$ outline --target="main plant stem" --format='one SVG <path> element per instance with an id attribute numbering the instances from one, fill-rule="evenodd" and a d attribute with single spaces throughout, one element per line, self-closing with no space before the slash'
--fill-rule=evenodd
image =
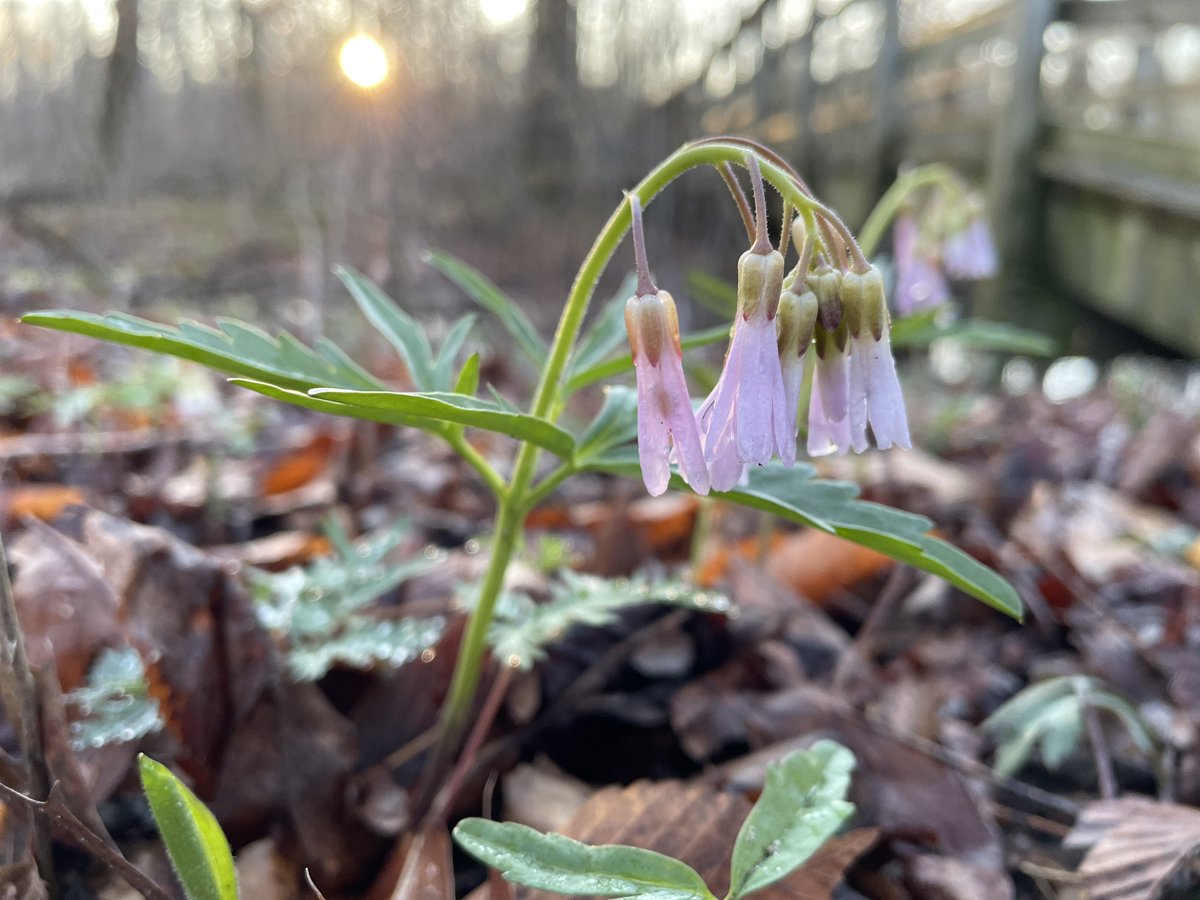
<path id="1" fill-rule="evenodd" d="M 442 712 L 439 738 L 426 769 L 426 791 L 435 784 L 458 747 L 474 704 L 490 627 L 506 574 L 519 545 L 523 523 L 533 501 L 545 495 L 533 484 L 541 448 L 529 443 L 522 443 L 515 459 L 512 475 L 498 497 L 490 561 L 481 585 L 479 597 L 461 641 L 456 666 Z M 609 218 L 583 262 L 570 290 L 529 413 L 536 418 L 556 420 L 563 406 L 565 373 L 597 282 L 631 224 L 629 203 L 623 201 Z M 665 187 L 689 169 L 707 165 L 746 164 L 749 153 L 757 157 L 762 173 L 796 209 L 811 211 L 845 234 L 849 233 L 835 215 L 808 195 L 789 173 L 757 151 L 731 142 L 686 145 L 658 166 L 633 191 L 644 207 Z M 549 477 L 562 478 L 561 472 Z"/>

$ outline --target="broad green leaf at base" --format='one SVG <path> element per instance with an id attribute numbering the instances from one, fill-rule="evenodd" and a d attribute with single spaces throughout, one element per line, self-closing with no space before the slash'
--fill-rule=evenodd
<path id="1" fill-rule="evenodd" d="M 144 755 L 139 755 L 139 766 L 142 785 L 173 865 L 190 900 L 238 900 L 237 884 L 233 858 L 228 842 L 214 816 L 166 767 Z"/>
<path id="2" fill-rule="evenodd" d="M 716 900 L 699 875 L 684 863 L 655 852 L 621 845 L 590 846 L 558 834 L 544 834 L 526 826 L 469 817 L 460 822 L 453 831 L 454 838 L 464 849 L 514 883 L 570 895 L 586 895 L 633 900 Z"/>
<path id="3" fill-rule="evenodd" d="M 729 900 L 743 897 L 777 882 L 798 868 L 835 833 L 855 807 L 845 799 L 855 761 L 851 751 L 831 741 L 820 741 L 808 750 L 795 752 L 768 768 L 763 793 L 743 823 L 733 851 Z"/>
<path id="4" fill-rule="evenodd" d="M 798 462 L 793 468 L 776 463 L 750 471 L 748 485 L 725 492 L 713 492 L 711 496 L 771 513 L 791 522 L 824 530 L 941 577 L 973 597 L 1020 621 L 1024 608 L 1014 588 L 997 573 L 960 550 L 930 534 L 933 523 L 925 517 L 859 499 L 857 486 L 849 483 L 816 479 L 814 467 Z M 578 461 L 581 469 L 622 475 L 638 480 L 641 476 L 635 447 L 621 447 Z M 672 475 L 671 487 L 688 491 L 688 486 L 677 473 Z"/>

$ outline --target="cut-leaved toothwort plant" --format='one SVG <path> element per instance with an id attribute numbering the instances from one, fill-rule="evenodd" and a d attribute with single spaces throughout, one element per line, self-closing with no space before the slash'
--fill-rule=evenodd
<path id="1" fill-rule="evenodd" d="M 864 249 L 834 212 L 815 197 L 797 173 L 773 151 L 741 138 L 712 138 L 683 146 L 654 169 L 623 198 L 602 228 L 568 292 L 556 331 L 547 343 L 523 310 L 480 273 L 442 253 L 431 260 L 499 321 L 538 373 L 536 390 L 524 412 L 481 387 L 479 355 L 460 359 L 474 316 L 456 321 L 436 350 L 417 321 L 358 272 L 342 268 L 338 274 L 363 313 L 399 353 L 413 385 L 406 391 L 388 387 L 328 340 L 309 348 L 287 333 L 272 336 L 246 323 L 222 319 L 215 328 L 187 321 L 171 327 L 131 316 L 55 311 L 28 314 L 23 321 L 185 357 L 231 374 L 233 383 L 282 401 L 333 414 L 422 429 L 442 439 L 461 456 L 496 499 L 488 563 L 474 596 L 434 745 L 427 756 L 425 786 L 441 784 L 463 746 L 485 659 L 498 624 L 497 611 L 529 512 L 576 472 L 602 472 L 642 479 L 652 495 L 674 488 L 714 496 L 858 543 L 947 580 L 961 590 L 1016 618 L 1022 607 L 1012 587 L 996 573 L 932 534 L 929 519 L 858 499 L 853 485 L 820 480 L 800 456 L 805 443 L 810 455 L 910 445 L 907 412 L 891 349 L 891 324 L 884 278 L 868 257 L 880 234 Z M 674 299 L 652 279 L 640 219 L 659 193 L 692 169 L 715 167 L 730 185 L 751 242 L 737 261 L 736 311 L 729 329 L 681 335 Z M 772 882 L 819 845 L 850 811 L 842 799 L 851 761 L 846 750 L 825 744 L 776 768 L 734 851 L 734 898 Z M 712 897 L 683 864 L 623 848 L 588 848 L 557 838 L 474 821 L 459 827 L 458 838 L 473 853 L 528 883 L 609 896 Z M 979 211 L 972 200 L 960 210 L 940 211 L 938 258 L 958 275 L 984 276 L 992 268 Z M 636 278 L 630 296 L 617 297 L 583 327 L 598 280 L 631 227 Z M 729 336 L 725 367 L 709 396 L 696 406 L 682 364 L 685 350 Z M 590 423 L 563 425 L 574 392 L 634 370 L 637 390 L 609 384 L 602 408 Z M 910 194 L 928 183 L 910 177 L 908 186 L 891 194 L 867 227 L 881 233 Z M 485 430 L 514 439 L 511 459 L 492 459 L 471 436 Z M 764 181 L 783 197 L 783 224 L 776 240 L 769 234 Z M 750 171 L 754 210 L 733 173 L 736 165 Z M 919 233 L 913 261 L 929 259 Z M 475 722 L 472 734 L 485 732 L 489 722 Z M 534 621 L 521 639 L 537 633 Z"/>

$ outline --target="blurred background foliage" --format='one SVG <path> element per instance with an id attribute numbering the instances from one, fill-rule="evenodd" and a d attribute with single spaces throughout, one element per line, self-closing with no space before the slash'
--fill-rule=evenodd
<path id="1" fill-rule="evenodd" d="M 1119 322 L 1144 339 L 1190 356 L 1200 349 L 1200 312 L 1193 298 L 1200 271 L 1200 9 L 1195 0 L 332 0 L 0 0 L 0 249 L 2 302 L 11 312 L 65 305 L 227 313 L 285 325 L 309 336 L 336 328 L 344 302 L 329 272 L 336 262 L 359 266 L 418 313 L 443 312 L 465 302 L 421 260 L 428 247 L 447 247 L 529 302 L 534 320 L 549 326 L 577 261 L 620 193 L 678 144 L 707 134 L 738 133 L 775 145 L 854 226 L 900 170 L 930 160 L 950 163 L 987 191 L 1006 267 L 1004 278 L 972 298 L 984 312 L 1056 332 L 1076 352 L 1105 353 Z M 655 264 L 674 289 L 695 266 L 728 279 L 740 237 L 719 178 L 696 175 L 656 203 L 649 220 Z"/>

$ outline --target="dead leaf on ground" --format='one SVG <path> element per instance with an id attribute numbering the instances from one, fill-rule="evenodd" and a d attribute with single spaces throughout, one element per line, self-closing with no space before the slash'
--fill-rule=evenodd
<path id="1" fill-rule="evenodd" d="M 1200 847 L 1200 810 L 1129 795 L 1115 800 L 1094 802 L 1083 810 L 1075 826 L 1064 841 L 1066 847 L 1076 849 L 1089 848 L 1078 870 L 1091 900 L 1151 900 L 1178 895 L 1178 891 L 1200 882 L 1200 873 L 1193 862 Z"/>
<path id="2" fill-rule="evenodd" d="M 444 823 L 438 822 L 424 827 L 404 837 L 402 853 L 393 856 L 393 860 L 404 859 L 399 873 L 385 871 L 372 887 L 367 900 L 454 900 L 454 871 L 452 861 L 452 846 L 449 831 Z"/>
<path id="3" fill-rule="evenodd" d="M 681 860 L 695 869 L 718 897 L 728 890 L 732 847 L 741 824 L 752 805 L 742 794 L 724 793 L 704 784 L 677 781 L 641 782 L 623 788 L 611 787 L 598 791 L 583 805 L 561 833 L 588 844 L 626 844 L 662 853 Z M 847 869 L 876 839 L 877 829 L 863 828 L 829 840 L 803 866 L 773 886 L 754 894 L 756 900 L 829 900 L 833 888 L 840 883 Z M 560 895 L 518 886 L 513 892 L 516 900 L 556 900 Z M 486 884 L 470 896 L 469 900 L 492 900 Z"/>
<path id="4" fill-rule="evenodd" d="M 12 523 L 28 517 L 44 521 L 50 521 L 58 517 L 68 506 L 87 503 L 86 493 L 80 487 L 58 484 L 27 484 L 14 487 L 4 491 L 0 501 L 0 523 Z"/>
<path id="5" fill-rule="evenodd" d="M 318 431 L 304 446 L 289 451 L 274 459 L 261 475 L 260 487 L 263 494 L 271 496 L 290 492 L 308 484 L 323 474 L 328 467 L 336 449 L 335 437 L 327 430 Z"/>
<path id="6" fill-rule="evenodd" d="M 835 594 L 890 568 L 894 564 L 891 559 L 876 551 L 827 533 L 813 530 L 806 530 L 785 535 L 773 534 L 768 546 L 765 565 L 769 575 L 808 599 L 822 603 Z M 761 544 L 758 538 L 747 538 L 731 546 L 719 545 L 709 554 L 697 575 L 697 584 L 712 586 L 724 578 L 734 560 L 754 560 L 760 555 Z"/>
<path id="7" fill-rule="evenodd" d="M 100 650 L 122 643 L 121 629 L 118 623 L 119 598 L 99 562 L 79 543 L 60 531 L 36 520 L 28 520 L 28 528 L 11 544 L 10 555 L 16 569 L 13 592 L 31 663 L 36 668 L 53 662 L 64 690 L 72 690 L 82 683 L 95 656 Z"/>

